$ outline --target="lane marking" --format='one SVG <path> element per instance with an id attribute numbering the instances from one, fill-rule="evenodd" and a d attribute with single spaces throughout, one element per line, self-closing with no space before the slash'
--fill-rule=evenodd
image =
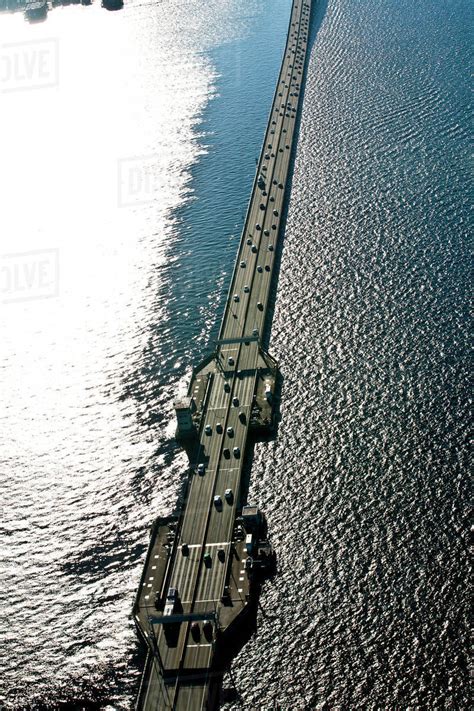
<path id="1" fill-rule="evenodd" d="M 204 546 L 207 547 L 218 547 L 216 546 L 225 547 L 231 545 L 231 541 L 226 541 L 224 542 L 205 543 L 203 544 L 190 544 L 187 546 L 189 549 L 193 548 L 200 548 Z M 197 563 L 199 561 L 192 561 Z M 187 556 L 183 556 L 184 559 Z M 149 579 L 152 580 L 152 578 Z"/>
<path id="2" fill-rule="evenodd" d="M 189 645 L 191 644 L 186 645 L 187 650 L 188 649 L 193 648 L 199 648 L 210 647 L 213 645 L 209 643 L 202 644 L 195 644 Z"/>
<path id="3" fill-rule="evenodd" d="M 205 599 L 196 599 L 195 601 L 195 605 L 199 603 L 211 603 L 215 604 L 220 601 L 220 595 L 219 598 Z M 207 611 L 199 612 L 199 614 L 205 614 L 207 613 L 212 614 L 213 610 L 205 610 Z M 184 601 L 186 602 L 182 602 L 182 604 L 189 604 L 193 601 Z"/>

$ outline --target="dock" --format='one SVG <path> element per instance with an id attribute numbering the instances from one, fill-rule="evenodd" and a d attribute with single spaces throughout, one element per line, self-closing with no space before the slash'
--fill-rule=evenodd
<path id="1" fill-rule="evenodd" d="M 260 583 L 271 572 L 275 557 L 268 541 L 264 513 L 244 500 L 243 465 L 248 441 L 262 433 L 273 431 L 275 424 L 275 391 L 278 373 L 277 363 L 263 348 L 262 343 L 278 251 L 282 237 L 282 217 L 286 203 L 308 43 L 312 0 L 293 0 L 286 45 L 247 212 L 215 352 L 194 369 L 187 396 L 176 400 L 177 436 L 187 448 L 191 462 L 183 509 L 179 516 L 155 520 L 145 563 L 133 610 L 134 619 L 148 653 L 137 703 L 137 710 L 211 710 L 219 708 L 220 683 L 237 636 L 255 609 Z"/>

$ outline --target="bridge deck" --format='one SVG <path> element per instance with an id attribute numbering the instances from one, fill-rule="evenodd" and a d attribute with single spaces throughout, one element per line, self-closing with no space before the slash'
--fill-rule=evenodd
<path id="1" fill-rule="evenodd" d="M 246 446 L 251 410 L 261 358 L 258 341 L 219 344 L 217 354 L 221 367 L 216 367 L 201 424 L 199 460 L 206 463 L 205 475 L 192 475 L 168 586 L 178 588 L 183 613 L 218 611 L 226 580 L 231 577 L 233 529 L 238 505 L 243 459 Z M 237 339 L 263 332 L 276 256 L 276 250 L 285 198 L 307 47 L 311 0 L 294 0 L 285 51 L 242 235 L 220 332 L 219 339 Z M 173 637 L 160 624 L 154 627 L 163 670 L 178 678 L 176 687 L 168 687 L 167 693 L 175 698 L 176 708 L 203 708 L 206 702 L 206 684 L 186 685 L 185 671 L 195 669 L 203 673 L 213 665 L 213 641 L 201 633 L 198 639 L 191 637 L 190 622 L 183 622 Z M 146 709 L 165 708 L 163 680 L 154 679 L 151 673 L 147 692 L 141 706 Z M 227 488 L 233 489 L 233 499 L 227 502 L 223 494 Z M 212 503 L 215 495 L 221 496 L 222 506 L 218 508 Z M 179 549 L 182 543 L 188 544 L 188 553 L 184 556 Z M 215 432 L 218 422 L 224 427 L 222 435 Z M 212 428 L 212 435 L 204 434 L 207 424 Z M 203 560 L 206 553 L 211 555 L 210 563 Z M 234 447 L 239 447 L 240 454 L 234 454 Z M 261 174 L 266 185 L 257 179 Z M 226 432 L 231 426 L 232 434 Z"/>

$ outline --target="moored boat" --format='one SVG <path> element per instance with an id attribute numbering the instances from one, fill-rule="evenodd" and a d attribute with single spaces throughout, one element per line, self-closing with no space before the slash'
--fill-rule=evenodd
<path id="1" fill-rule="evenodd" d="M 110 10 L 118 10 L 123 8 L 123 0 L 102 0 L 101 4 L 105 9 Z"/>
<path id="2" fill-rule="evenodd" d="M 45 0 L 30 0 L 26 3 L 25 10 L 25 19 L 31 22 L 38 21 L 46 19 L 48 10 L 47 1 Z"/>

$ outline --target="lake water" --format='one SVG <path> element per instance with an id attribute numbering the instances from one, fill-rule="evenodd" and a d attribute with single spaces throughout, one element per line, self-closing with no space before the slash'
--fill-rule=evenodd
<path id="1" fill-rule="evenodd" d="M 140 657 L 130 613 L 153 518 L 174 510 L 187 460 L 174 443 L 172 401 L 216 336 L 285 39 L 290 0 L 222 0 L 169 2 L 127 4 L 122 12 L 110 13 L 96 5 L 55 8 L 46 22 L 28 26 L 20 15 L 0 15 L 1 375 L 0 453 L 1 541 L 0 702 L 12 709 L 132 708 L 139 681 Z M 308 709 L 467 708 L 468 363 L 470 188 L 468 97 L 472 8 L 468 1 L 321 0 L 313 16 L 312 44 L 270 345 L 284 376 L 278 439 L 256 445 L 250 495 L 266 512 L 279 560 L 279 575 L 264 587 L 256 634 L 236 659 L 226 685 L 235 687 L 241 699 L 228 709 Z"/>

